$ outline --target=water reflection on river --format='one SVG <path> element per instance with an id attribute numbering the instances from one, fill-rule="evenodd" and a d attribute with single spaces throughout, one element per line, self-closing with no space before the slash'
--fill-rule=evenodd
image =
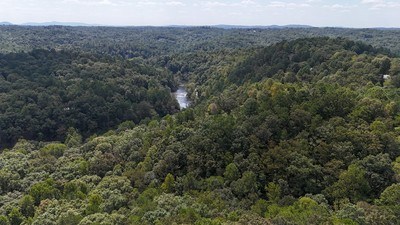
<path id="1" fill-rule="evenodd" d="M 181 109 L 183 109 L 189 107 L 190 103 L 190 101 L 187 95 L 187 92 L 185 87 L 183 86 L 179 86 L 178 90 L 174 93 L 173 93 L 178 102 Z"/>

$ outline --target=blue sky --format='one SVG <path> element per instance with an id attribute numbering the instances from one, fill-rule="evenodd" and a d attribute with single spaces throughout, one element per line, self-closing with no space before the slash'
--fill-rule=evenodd
<path id="1" fill-rule="evenodd" d="M 209 25 L 224 24 L 247 25 L 269 25 L 304 24 L 316 26 L 370 27 L 400 27 L 400 0 L 275 0 L 211 0 L 207 1 L 199 0 L 96 0 L 0 0 L 0 21 L 7 21 L 15 23 L 56 21 L 67 22 L 79 22 L 110 25 Z"/>

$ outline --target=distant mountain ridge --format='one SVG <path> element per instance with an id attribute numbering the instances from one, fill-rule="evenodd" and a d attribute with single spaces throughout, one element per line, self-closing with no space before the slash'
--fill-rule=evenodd
<path id="1" fill-rule="evenodd" d="M 296 28 L 300 29 L 313 28 L 348 28 L 350 27 L 330 26 L 332 27 L 326 26 L 319 26 L 321 27 L 315 26 L 298 24 L 278 25 L 237 25 L 221 24 L 216 25 L 174 25 L 158 26 L 154 26 L 148 25 L 151 27 L 169 27 L 178 28 L 201 27 L 210 27 L 224 29 L 286 29 L 291 28 L 296 29 Z M 134 25 L 112 25 L 96 24 L 92 24 L 77 22 L 60 22 L 56 21 L 46 22 L 28 22 L 20 24 L 16 24 L 6 21 L 2 21 L 4 22 L 0 22 L 0 26 L 13 26 L 11 25 L 19 26 L 61 26 L 80 27 L 78 26 L 87 27 L 99 26 L 110 27 L 137 27 Z M 399 30 L 400 27 L 369 27 L 364 29 L 388 30 Z M 363 29 L 361 28 L 354 28 L 357 29 Z M 142 26 L 136 26 L 139 27 L 144 27 Z"/>
<path id="2" fill-rule="evenodd" d="M 251 28 L 260 29 L 277 29 L 294 28 L 315 28 L 314 26 L 297 24 L 281 25 L 265 25 L 267 26 L 261 25 L 257 25 L 253 26 L 249 25 L 227 25 L 223 24 L 219 25 L 211 26 L 214 27 L 226 29 L 253 29 Z"/>
<path id="3" fill-rule="evenodd" d="M 4 21 L 5 22 L 0 22 L 0 25 L 14 25 L 12 23 Z"/>
<path id="4" fill-rule="evenodd" d="M 43 22 L 39 23 L 35 22 L 30 22 L 22 24 L 20 25 L 29 26 L 101 26 L 103 25 L 95 24 L 91 24 L 76 22 L 61 22 L 54 21 L 50 22 Z"/>
<path id="5" fill-rule="evenodd" d="M 9 25 L 26 26 L 102 26 L 104 25 L 96 24 L 91 24 L 76 22 L 59 22 L 55 21 L 49 22 L 30 22 L 19 24 L 15 24 L 5 21 L 4 22 L 0 22 L 0 25 L 11 26 Z"/>

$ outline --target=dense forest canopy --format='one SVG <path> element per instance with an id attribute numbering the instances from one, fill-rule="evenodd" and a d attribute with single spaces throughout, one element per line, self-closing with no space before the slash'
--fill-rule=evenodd
<path id="1" fill-rule="evenodd" d="M 0 26 L 0 52 L 4 53 L 24 51 L 30 51 L 36 49 L 74 49 L 112 55 L 127 58 L 164 56 L 173 53 L 181 53 L 199 51 L 214 51 L 230 49 L 239 49 L 259 46 L 267 46 L 285 40 L 291 40 L 302 38 L 325 36 L 346 38 L 351 40 L 362 41 L 375 47 L 381 47 L 389 49 L 396 53 L 400 53 L 399 41 L 400 29 L 361 29 L 339 28 L 301 28 L 263 29 L 259 28 L 249 29 L 223 29 L 211 27 L 75 27 L 53 26 L 42 27 L 28 26 Z"/>
<path id="2" fill-rule="evenodd" d="M 194 224 L 198 225 L 243 224 L 400 224 L 400 60 L 397 56 L 400 40 L 394 31 L 325 28 L 266 30 L 229 30 L 209 28 L 106 28 L 28 27 L 0 26 L 0 35 L 8 37 L 0 40 L 3 52 L 0 56 L 0 140 L 6 146 L 0 154 L 0 224 L 80 224 Z M 185 84 L 194 103 L 192 107 L 181 111 L 170 94 L 180 82 Z"/>
<path id="3" fill-rule="evenodd" d="M 175 90 L 177 86 L 172 73 L 162 68 L 148 66 L 140 60 L 122 60 L 97 55 L 66 51 L 44 50 L 35 50 L 28 53 L 11 53 L 0 56 L 0 72 L 1 76 L 0 89 L 0 146 L 14 144 L 20 137 L 32 140 L 64 140 L 68 129 L 72 127 L 79 130 L 84 136 L 107 131 L 125 121 L 132 121 L 138 124 L 142 119 L 163 116 L 176 112 L 178 108 L 177 104 L 170 94 L 171 90 Z"/>

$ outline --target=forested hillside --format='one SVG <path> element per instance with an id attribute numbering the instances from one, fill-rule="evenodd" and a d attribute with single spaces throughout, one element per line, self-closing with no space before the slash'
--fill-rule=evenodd
<path id="1" fill-rule="evenodd" d="M 170 54 L 153 61 L 149 59 L 133 60 L 94 53 L 77 53 L 73 50 L 36 50 L 25 53 L 2 54 L 0 60 L 0 124 L 2 141 L 8 142 L 24 136 L 11 148 L 3 149 L 0 155 L 0 224 L 194 224 L 400 224 L 400 202 L 400 58 L 386 50 L 375 48 L 370 45 L 341 38 L 306 38 L 293 41 L 283 41 L 268 47 L 254 46 L 235 49 L 223 48 L 217 51 L 192 51 L 179 55 Z M 178 112 L 176 103 L 168 92 L 176 87 L 176 82 L 185 82 L 195 103 L 192 107 Z M 105 131 L 109 127 L 115 127 L 100 135 L 88 135 Z M 58 136 L 61 127 L 65 135 Z M 45 142 L 53 138 L 59 142 Z"/>
<path id="2" fill-rule="evenodd" d="M 212 27 L 75 27 L 53 26 L 42 27 L 28 26 L 0 26 L 0 53 L 21 52 L 28 52 L 35 49 L 49 49 L 77 50 L 87 52 L 91 52 L 129 58 L 139 57 L 144 58 L 156 58 L 174 53 L 178 54 L 203 51 L 216 51 L 230 49 L 240 49 L 267 46 L 285 40 L 292 40 L 300 38 L 318 37 L 322 36 L 347 38 L 351 40 L 362 41 L 375 47 L 391 49 L 393 52 L 400 53 L 400 41 L 398 37 L 400 33 L 400 29 L 387 30 L 371 29 L 325 28 L 303 28 L 263 29 L 258 28 L 250 29 L 223 29 Z"/>
<path id="3" fill-rule="evenodd" d="M 18 53 L 0 54 L 0 149 L 13 144 L 20 138 L 39 141 L 64 140 L 69 128 L 77 129 L 81 134 L 87 137 L 93 134 L 104 132 L 111 128 L 115 128 L 124 121 L 139 123 L 142 119 L 163 116 L 176 112 L 179 107 L 170 94 L 171 90 L 175 90 L 177 85 L 172 73 L 163 68 L 148 65 L 142 60 L 123 60 L 105 56 L 68 51 L 44 50 L 35 50 L 28 53 Z"/>

